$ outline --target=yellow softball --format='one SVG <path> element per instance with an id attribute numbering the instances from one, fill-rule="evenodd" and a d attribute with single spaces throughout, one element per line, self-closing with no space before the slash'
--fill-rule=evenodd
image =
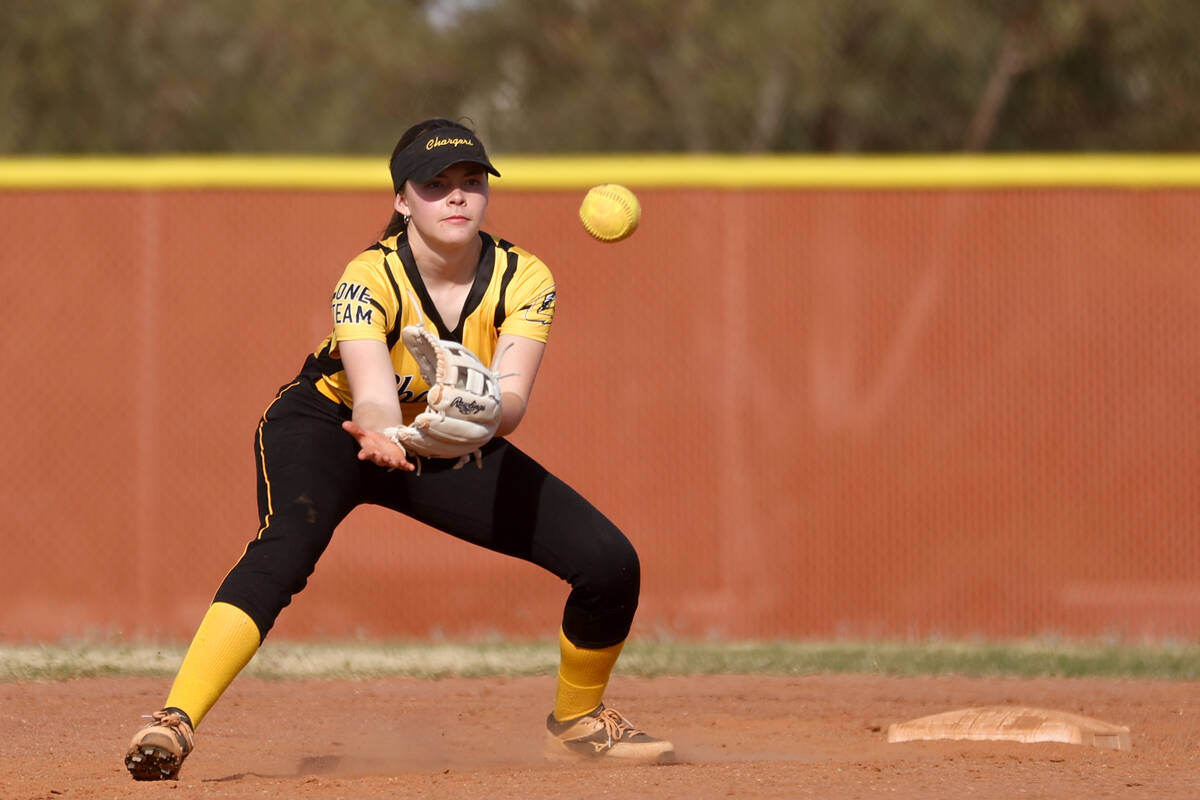
<path id="1" fill-rule="evenodd" d="M 586 193 L 579 211 L 579 216 L 584 228 L 591 236 L 603 242 L 616 242 L 625 239 L 637 229 L 641 215 L 641 208 L 637 197 L 626 187 L 616 184 L 604 184 L 593 187 Z"/>

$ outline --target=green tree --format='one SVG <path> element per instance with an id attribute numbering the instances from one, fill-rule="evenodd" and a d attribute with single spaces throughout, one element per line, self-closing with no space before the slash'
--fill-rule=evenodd
<path id="1" fill-rule="evenodd" d="M 389 149 L 404 124 L 429 115 L 462 116 L 475 122 L 496 152 L 921 152 L 1046 150 L 1195 151 L 1200 113 L 1200 4 L 1185 0 L 863 0 L 848 4 L 815 0 L 303 0 L 10 0 L 0 5 L 0 153 L 239 152 L 379 153 Z"/>

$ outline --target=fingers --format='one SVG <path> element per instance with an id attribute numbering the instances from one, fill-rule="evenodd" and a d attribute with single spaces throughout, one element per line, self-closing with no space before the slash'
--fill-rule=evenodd
<path id="1" fill-rule="evenodd" d="M 362 428 L 359 424 L 351 420 L 342 422 L 342 428 L 356 439 L 360 447 L 358 460 L 370 461 L 381 467 L 411 471 L 415 470 L 415 465 L 408 461 L 404 449 L 380 433 Z"/>
<path id="2" fill-rule="evenodd" d="M 376 460 L 375 463 L 389 468 L 390 470 L 399 469 L 403 471 L 411 471 L 415 470 L 415 466 L 404 457 L 402 456 L 399 458 L 387 457 L 385 461 Z"/>
<path id="3" fill-rule="evenodd" d="M 400 447 L 389 441 L 381 445 L 375 441 L 373 437 L 368 436 L 365 440 L 360 441 L 361 448 L 358 454 L 359 460 L 368 460 L 382 467 L 411 471 L 415 469 L 414 465 L 408 461 L 403 451 Z"/>

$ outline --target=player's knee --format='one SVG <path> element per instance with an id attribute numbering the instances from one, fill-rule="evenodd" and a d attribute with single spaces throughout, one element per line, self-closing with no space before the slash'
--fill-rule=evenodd
<path id="1" fill-rule="evenodd" d="M 610 541 L 595 557 L 589 559 L 585 570 L 575 587 L 591 594 L 599 604 L 636 605 L 640 590 L 640 562 L 635 549 L 625 537 L 620 536 Z"/>
<path id="2" fill-rule="evenodd" d="M 625 546 L 609 550 L 604 558 L 590 562 L 588 569 L 578 576 L 564 610 L 562 629 L 569 640 L 579 647 L 591 649 L 605 648 L 623 642 L 628 636 L 639 601 L 640 583 L 640 567 L 636 552 L 627 542 Z"/>

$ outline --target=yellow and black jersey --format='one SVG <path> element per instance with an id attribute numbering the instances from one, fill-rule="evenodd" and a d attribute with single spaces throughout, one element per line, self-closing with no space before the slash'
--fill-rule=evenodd
<path id="1" fill-rule="evenodd" d="M 323 395 L 350 408 L 354 403 L 337 348 L 339 342 L 368 339 L 386 342 L 390 352 L 406 425 L 423 409 L 428 386 L 422 378 L 418 366 L 400 338 L 401 329 L 424 318 L 426 326 L 440 338 L 455 341 L 472 350 L 484 364 L 492 364 L 499 334 L 513 334 L 546 343 L 555 312 L 555 288 L 551 270 L 533 254 L 481 231 L 483 245 L 475 281 L 468 294 L 458 326 L 452 331 L 445 326 L 420 276 L 404 232 L 383 240 L 352 259 L 337 284 L 331 300 L 333 332 L 308 359 L 303 370 Z M 411 306 L 414 296 L 420 304 L 420 312 Z"/>

